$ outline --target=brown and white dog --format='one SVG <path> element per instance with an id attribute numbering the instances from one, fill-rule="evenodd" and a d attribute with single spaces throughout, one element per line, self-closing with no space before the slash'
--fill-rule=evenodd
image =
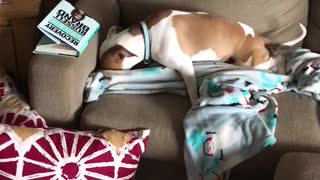
<path id="1" fill-rule="evenodd" d="M 260 69 L 268 69 L 276 64 L 275 60 L 270 55 L 269 50 L 266 46 L 270 41 L 256 34 L 252 28 L 245 24 L 222 17 L 218 16 L 214 16 L 204 13 L 195 13 L 172 10 L 161 11 L 150 16 L 145 20 L 149 33 L 151 44 L 151 55 L 152 59 L 165 66 L 178 70 L 181 74 L 186 84 L 191 102 L 195 103 L 198 97 L 193 66 L 192 61 L 215 60 L 226 61 L 232 58 L 235 64 L 252 67 Z M 99 64 L 101 69 L 129 69 L 143 60 L 144 56 L 145 45 L 142 32 L 138 24 L 118 33 L 115 27 L 110 29 L 107 38 L 100 47 L 100 60 Z M 304 26 L 300 24 L 302 31 L 302 35 L 295 39 L 284 44 L 286 45 L 294 45 L 303 39 L 306 34 L 306 30 Z"/>

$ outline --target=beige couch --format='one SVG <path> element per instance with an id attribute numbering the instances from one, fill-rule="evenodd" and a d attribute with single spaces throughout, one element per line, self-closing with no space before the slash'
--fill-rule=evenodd
<path id="1" fill-rule="evenodd" d="M 274 180 L 287 180 L 285 179 L 292 180 L 318 180 L 320 176 L 320 154 L 318 153 L 295 152 L 291 152 L 286 154 L 282 156 L 277 166 L 276 171 L 274 178 Z"/>
<path id="2" fill-rule="evenodd" d="M 258 33 L 262 34 L 277 42 L 282 42 L 292 39 L 300 34 L 298 22 L 308 25 L 308 34 L 304 42 L 304 47 L 320 52 L 320 23 L 317 19 L 320 15 L 320 2 L 316 0 L 258 0 L 142 0 L 80 0 L 76 5 L 100 22 L 101 26 L 99 34 L 95 36 L 81 57 L 77 59 L 39 55 L 35 55 L 30 63 L 29 84 L 31 105 L 45 118 L 51 126 L 59 126 L 91 130 L 108 127 L 122 129 L 141 127 L 151 128 L 151 135 L 148 148 L 138 174 L 138 179 L 173 179 L 177 177 L 184 180 L 183 155 L 183 146 L 184 136 L 182 124 L 184 116 L 190 107 L 189 98 L 173 95 L 164 94 L 150 95 L 111 95 L 101 97 L 98 101 L 88 104 L 83 104 L 83 93 L 86 80 L 89 74 L 95 69 L 96 65 L 98 47 L 106 35 L 108 29 L 111 25 L 118 24 L 126 27 L 136 22 L 155 10 L 167 8 L 175 9 L 205 11 L 214 14 L 218 14 L 242 21 L 254 27 Z M 292 151 L 309 151 L 316 152 L 320 151 L 320 132 L 317 102 L 307 97 L 297 95 L 293 93 L 284 93 L 276 96 L 280 106 L 278 123 L 276 131 L 277 144 L 239 165 L 232 170 L 231 179 L 242 179 L 251 180 L 272 179 L 277 162 L 284 153 Z"/>

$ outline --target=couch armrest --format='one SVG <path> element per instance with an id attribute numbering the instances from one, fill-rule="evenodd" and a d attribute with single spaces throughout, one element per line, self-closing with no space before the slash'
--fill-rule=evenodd
<path id="1" fill-rule="evenodd" d="M 99 22 L 101 27 L 98 34 L 94 37 L 86 49 L 80 57 L 76 59 L 66 57 L 62 57 L 41 55 L 34 55 L 30 63 L 29 74 L 29 93 L 31 106 L 41 115 L 45 118 L 50 126 L 59 126 L 70 127 L 75 125 L 76 121 L 80 114 L 83 101 L 83 94 L 87 78 L 96 66 L 97 52 L 99 48 L 99 37 L 101 42 L 104 39 L 107 33 L 107 29 L 113 25 L 119 24 L 119 10 L 117 0 L 79 0 L 75 6 L 80 9 Z"/>
<path id="2" fill-rule="evenodd" d="M 84 88 L 87 77 L 93 70 L 95 68 L 98 48 L 98 33 L 92 39 L 87 48 L 79 58 L 39 55 L 34 55 L 30 62 L 29 75 L 29 94 L 31 106 L 42 116 L 45 118 L 50 126 L 72 126 L 76 123 L 75 120 L 79 114 L 82 105 Z"/>

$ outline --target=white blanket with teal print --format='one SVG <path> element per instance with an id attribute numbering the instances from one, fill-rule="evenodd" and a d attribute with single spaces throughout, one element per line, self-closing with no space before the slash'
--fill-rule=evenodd
<path id="1" fill-rule="evenodd" d="M 265 148 L 274 144 L 276 140 L 274 134 L 276 126 L 278 105 L 276 101 L 270 94 L 287 91 L 292 91 L 312 97 L 319 100 L 320 86 L 320 55 L 304 49 L 298 49 L 292 53 L 292 57 L 285 65 L 285 75 L 251 69 L 218 62 L 202 63 L 194 64 L 199 89 L 200 97 L 196 105 L 191 108 L 184 119 L 185 141 L 185 164 L 187 169 L 188 179 L 203 180 L 209 179 L 211 180 L 261 151 Z M 172 69 L 161 67 L 143 69 L 127 71 L 101 71 L 93 74 L 89 77 L 86 89 L 86 102 L 96 101 L 101 94 L 134 94 L 167 93 L 186 94 L 185 87 L 180 75 Z"/>

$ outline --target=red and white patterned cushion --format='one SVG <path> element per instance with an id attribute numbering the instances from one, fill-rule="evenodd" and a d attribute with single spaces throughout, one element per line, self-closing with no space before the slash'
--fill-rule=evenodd
<path id="1" fill-rule="evenodd" d="M 40 179 L 65 180 L 69 179 L 90 180 L 112 180 L 116 179 L 129 180 L 134 179 L 135 173 L 141 156 L 145 150 L 150 130 L 142 130 L 122 132 L 113 130 L 100 133 L 72 131 L 57 128 L 53 129 L 29 128 L 0 124 L 0 179 Z"/>
<path id="2" fill-rule="evenodd" d="M 24 101 L 20 96 L 16 89 L 14 84 L 12 80 L 8 75 L 4 74 L 0 79 L 0 123 L 3 123 L 11 125 L 16 125 L 28 127 L 47 127 L 45 120 L 37 113 L 33 110 L 31 110 L 29 105 L 26 103 Z"/>
<path id="3" fill-rule="evenodd" d="M 11 78 L 7 75 L 2 75 L 4 76 L 0 77 L 0 102 L 2 98 L 6 95 L 10 93 L 15 93 L 17 92 L 13 82 Z"/>
<path id="4" fill-rule="evenodd" d="M 15 109 L 9 109 L 5 110 L 0 110 L 0 123 L 11 125 L 16 125 L 28 127 L 32 127 L 47 128 L 47 125 L 45 120 L 37 113 L 33 110 L 15 111 Z"/>

